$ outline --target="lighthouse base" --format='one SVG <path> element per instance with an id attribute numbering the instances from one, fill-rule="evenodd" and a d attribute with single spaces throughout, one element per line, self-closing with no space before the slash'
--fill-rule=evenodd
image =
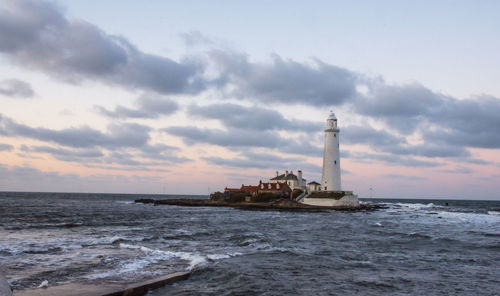
<path id="1" fill-rule="evenodd" d="M 300 201 L 305 204 L 318 206 L 337 207 L 359 207 L 359 201 L 358 196 L 353 194 L 352 191 L 324 191 L 320 192 L 314 192 L 309 195 Z"/>

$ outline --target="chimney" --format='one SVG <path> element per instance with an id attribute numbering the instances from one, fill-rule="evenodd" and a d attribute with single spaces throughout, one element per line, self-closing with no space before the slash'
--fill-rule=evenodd
<path id="1" fill-rule="evenodd" d="M 302 182 L 302 171 L 300 170 L 298 170 L 298 182 L 299 186 L 303 186 L 305 184 L 302 184 L 303 180 Z"/>
<path id="2" fill-rule="evenodd" d="M 277 170 L 276 172 L 276 177 L 280 176 L 279 175 L 279 172 Z"/>
<path id="3" fill-rule="evenodd" d="M 286 170 L 286 175 L 288 175 L 288 170 Z"/>

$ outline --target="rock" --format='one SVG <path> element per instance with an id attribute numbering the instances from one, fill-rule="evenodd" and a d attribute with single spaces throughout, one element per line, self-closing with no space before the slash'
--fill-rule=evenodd
<path id="1" fill-rule="evenodd" d="M 196 206 L 209 207 L 230 207 L 247 210 L 270 210 L 293 211 L 319 212 L 332 210 L 351 211 L 369 211 L 383 208 L 385 207 L 377 204 L 359 204 L 357 196 L 353 195 L 351 196 L 345 196 L 338 200 L 332 199 L 337 203 L 334 205 L 315 205 L 307 204 L 283 198 L 278 199 L 272 202 L 235 202 L 215 201 L 207 199 L 177 199 L 155 200 L 153 204 L 157 205 Z M 328 199 L 322 198 L 323 201 Z"/>
<path id="2" fill-rule="evenodd" d="M 146 204 L 150 203 L 154 203 L 156 201 L 153 199 L 138 199 L 133 202 L 138 203 L 142 203 Z"/>
<path id="3" fill-rule="evenodd" d="M 224 195 L 223 193 L 218 191 L 218 192 L 211 193 L 210 196 L 210 200 L 212 201 L 216 201 L 221 202 L 219 201 L 224 201 Z"/>

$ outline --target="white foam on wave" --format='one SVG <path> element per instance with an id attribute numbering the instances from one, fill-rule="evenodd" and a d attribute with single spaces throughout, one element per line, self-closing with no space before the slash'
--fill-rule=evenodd
<path id="1" fill-rule="evenodd" d="M 136 202 L 132 201 L 115 201 L 116 203 L 125 204 L 133 204 Z"/>
<path id="2" fill-rule="evenodd" d="M 96 238 L 87 238 L 79 242 L 83 245 L 87 246 L 104 245 L 116 244 L 122 241 L 137 241 L 137 242 L 142 240 L 142 238 L 135 238 L 127 237 L 127 238 L 117 235 L 110 237 L 108 236 Z"/>
<path id="3" fill-rule="evenodd" d="M 211 260 L 217 260 L 230 258 L 230 256 L 226 254 L 210 254 L 212 255 L 207 255 L 207 258 Z"/>
<path id="4" fill-rule="evenodd" d="M 107 239 L 103 241 L 105 241 L 108 242 L 112 244 L 121 240 L 123 240 L 125 239 L 119 236 L 114 236 L 112 237 L 108 240 Z"/>
<path id="5" fill-rule="evenodd" d="M 393 204 L 403 208 L 406 208 L 414 210 L 418 210 L 432 208 L 439 208 L 442 206 L 438 206 L 432 203 L 425 204 L 419 203 L 399 203 L 401 202 Z"/>
<path id="6" fill-rule="evenodd" d="M 136 258 L 125 262 L 117 269 L 101 273 L 85 276 L 89 279 L 96 279 L 122 275 L 122 274 L 142 272 L 141 270 L 150 265 L 161 261 L 170 260 L 175 257 L 190 263 L 186 270 L 191 270 L 205 263 L 209 260 L 213 261 L 241 255 L 243 254 L 237 252 L 224 254 L 213 254 L 203 255 L 195 253 L 180 251 L 173 251 L 154 249 L 140 245 L 136 245 L 121 243 L 118 245 L 122 248 L 141 251 L 147 255 L 142 258 Z"/>
<path id="7" fill-rule="evenodd" d="M 453 212 L 443 211 L 438 212 L 438 217 L 442 217 L 447 219 L 447 221 L 463 222 L 474 223 L 495 223 L 495 224 L 500 222 L 500 215 L 494 215 L 478 213 Z"/>
<path id="8" fill-rule="evenodd" d="M 189 262 L 189 270 L 190 270 L 199 265 L 207 261 L 206 257 L 198 254 L 188 252 L 176 251 L 168 251 L 153 249 L 143 246 L 120 243 L 120 247 L 124 248 L 133 249 L 138 249 L 142 251 L 151 255 L 159 256 L 162 259 L 169 259 L 173 257 L 176 257 Z"/>
<path id="9" fill-rule="evenodd" d="M 490 215 L 499 216 L 500 216 L 500 211 L 488 211 L 487 213 Z"/>
<path id="10" fill-rule="evenodd" d="M 220 254 L 212 254 L 206 255 L 207 258 L 211 260 L 217 260 L 230 258 L 232 257 L 239 256 L 243 255 L 243 253 L 237 252 L 232 252 L 234 253 Z"/>
<path id="11" fill-rule="evenodd" d="M 45 280 L 41 282 L 41 284 L 36 288 L 44 288 L 48 287 L 48 280 Z"/>

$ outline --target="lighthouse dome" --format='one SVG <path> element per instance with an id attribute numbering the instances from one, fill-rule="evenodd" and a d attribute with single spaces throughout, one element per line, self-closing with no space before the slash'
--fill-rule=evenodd
<path id="1" fill-rule="evenodd" d="M 330 114 L 328 118 L 330 121 L 330 119 L 333 120 L 337 120 L 337 119 L 333 111 L 330 111 Z"/>

